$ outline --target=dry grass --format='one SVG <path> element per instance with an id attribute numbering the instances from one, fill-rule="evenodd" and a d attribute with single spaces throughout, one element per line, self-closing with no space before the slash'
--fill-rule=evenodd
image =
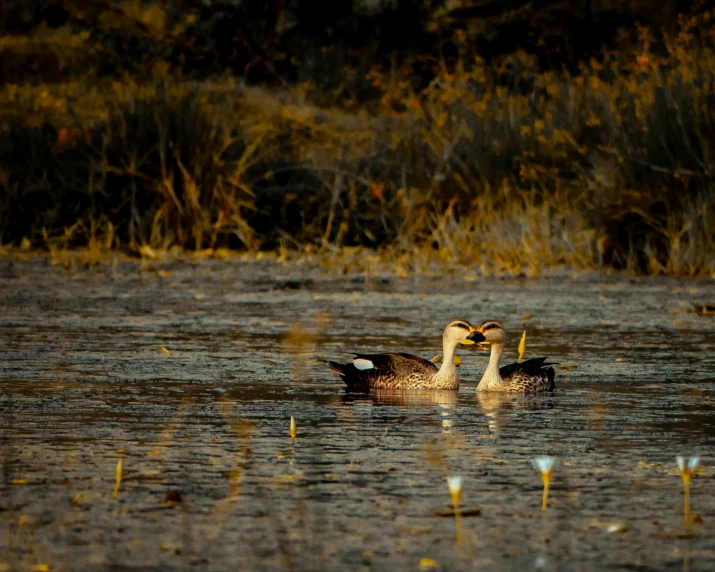
<path id="1" fill-rule="evenodd" d="M 70 248 L 85 248 L 82 263 L 90 266 L 120 248 L 144 257 L 142 250 L 167 251 L 174 246 L 197 251 L 231 248 L 249 252 L 290 250 L 320 254 L 327 263 L 352 264 L 351 247 L 375 249 L 375 256 L 361 253 L 358 265 L 365 269 L 386 263 L 400 273 L 440 263 L 475 265 L 482 274 L 536 274 L 557 264 L 583 268 L 613 267 L 646 274 L 711 275 L 715 273 L 714 182 L 709 150 L 715 141 L 715 47 L 712 11 L 681 21 L 680 34 L 656 46 L 648 31 L 583 66 L 578 75 L 540 71 L 532 57 L 519 52 L 490 67 L 478 59 L 436 79 L 427 90 L 415 94 L 400 71 L 370 74 L 369 80 L 384 95 L 369 108 L 357 110 L 344 99 L 331 108 L 310 103 L 330 99 L 307 84 L 277 91 L 246 87 L 228 79 L 193 84 L 156 65 L 152 79 L 76 80 L 48 85 L 4 85 L 0 90 L 0 188 L 0 242 L 47 248 L 53 261 Z"/>

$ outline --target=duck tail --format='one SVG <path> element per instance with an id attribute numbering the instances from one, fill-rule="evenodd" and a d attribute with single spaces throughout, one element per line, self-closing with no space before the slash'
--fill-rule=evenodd
<path id="1" fill-rule="evenodd" d="M 331 361 L 327 361 L 328 365 L 330 369 L 338 374 L 344 378 L 347 374 L 347 364 L 342 364 L 337 362 Z"/>
<path id="2" fill-rule="evenodd" d="M 547 377 L 549 381 L 546 391 L 553 392 L 555 388 L 555 380 L 554 382 L 555 375 L 555 371 L 551 364 L 547 364 L 549 365 L 543 370 Z"/>

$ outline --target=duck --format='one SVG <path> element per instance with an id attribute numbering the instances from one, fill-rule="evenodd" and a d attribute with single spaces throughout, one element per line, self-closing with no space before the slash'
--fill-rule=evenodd
<path id="1" fill-rule="evenodd" d="M 496 320 L 486 320 L 467 339 L 474 342 L 484 349 L 491 349 L 489 364 L 476 389 L 479 392 L 495 391 L 526 394 L 540 392 L 552 392 L 555 388 L 555 371 L 553 367 L 554 363 L 547 363 L 545 357 L 534 358 L 500 367 L 500 361 L 504 346 L 505 334 L 502 323 Z"/>
<path id="2" fill-rule="evenodd" d="M 330 369 L 339 375 L 347 386 L 349 391 L 363 391 L 373 389 L 421 389 L 454 390 L 459 389 L 459 378 L 454 361 L 455 351 L 458 345 L 473 345 L 477 343 L 469 339 L 470 335 L 476 333 L 477 329 L 466 320 L 456 318 L 446 325 L 443 335 L 443 357 L 441 367 L 432 362 L 415 355 L 404 353 L 355 354 L 355 358 L 349 363 L 328 362 Z"/>

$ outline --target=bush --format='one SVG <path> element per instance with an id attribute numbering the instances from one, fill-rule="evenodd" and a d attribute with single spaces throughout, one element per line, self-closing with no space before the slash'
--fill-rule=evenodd
<path id="1" fill-rule="evenodd" d="M 0 93 L 1 165 L 0 239 L 18 244 L 25 236 L 37 245 L 61 238 L 67 245 L 82 245 L 98 228 L 111 229 L 112 244 L 137 249 L 144 244 L 154 247 L 272 249 L 282 246 L 332 250 L 347 246 L 368 246 L 405 260 L 418 257 L 479 265 L 483 273 L 538 273 L 544 266 L 613 267 L 654 274 L 711 274 L 715 273 L 714 197 L 710 150 L 714 144 L 715 65 L 713 12 L 681 19 L 679 34 L 656 46 L 647 29 L 640 29 L 637 44 L 625 42 L 582 65 L 578 73 L 541 71 L 534 57 L 520 51 L 490 65 L 476 58 L 436 77 L 426 90 L 416 91 L 406 75 L 375 71 L 364 79 L 381 98 L 358 108 L 343 97 L 329 107 L 327 93 L 308 84 L 272 90 L 248 87 L 227 78 L 192 82 L 157 66 L 153 78 L 90 82 L 82 79 L 48 85 L 6 85 Z"/>

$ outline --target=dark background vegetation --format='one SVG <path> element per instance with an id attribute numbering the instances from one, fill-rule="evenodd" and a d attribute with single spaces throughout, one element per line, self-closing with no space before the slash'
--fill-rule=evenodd
<path id="1" fill-rule="evenodd" d="M 5 0 L 0 7 L 0 243 L 50 248 L 90 247 L 100 249 L 204 248 L 339 250 L 345 246 L 368 246 L 387 253 L 478 264 L 485 273 L 536 271 L 547 265 L 607 266 L 645 273 L 708 274 L 715 272 L 712 151 L 715 66 L 712 6 L 703 2 L 627 0 L 391 0 L 224 0 Z"/>

